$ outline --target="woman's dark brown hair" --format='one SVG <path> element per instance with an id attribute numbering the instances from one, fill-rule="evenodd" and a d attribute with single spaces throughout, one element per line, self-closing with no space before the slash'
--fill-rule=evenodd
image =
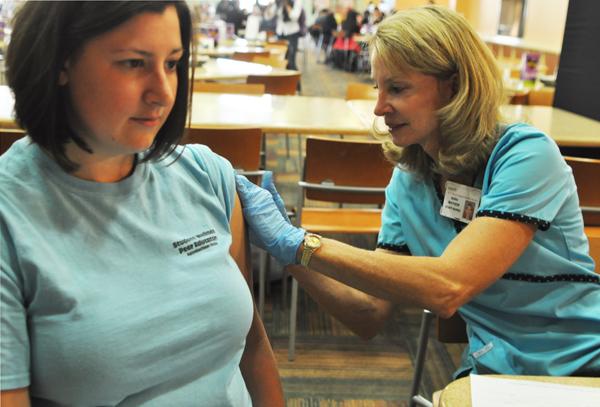
<path id="1" fill-rule="evenodd" d="M 148 12 L 161 13 L 169 6 L 175 6 L 179 19 L 181 39 L 184 53 L 177 67 L 178 82 L 176 99 L 172 110 L 165 123 L 159 131 L 152 146 L 144 157 L 144 161 L 164 157 L 172 151 L 182 136 L 186 122 L 189 86 L 188 72 L 191 35 L 191 16 L 185 1 L 29 1 L 22 6 L 15 16 L 12 35 L 6 54 L 7 81 L 14 94 L 16 120 L 34 142 L 50 153 L 59 164 L 69 172 L 77 167 L 65 154 L 65 145 L 71 140 L 87 151 L 91 151 L 82 139 L 73 131 L 68 122 L 66 112 L 67 95 L 64 87 L 59 86 L 59 75 L 69 58 L 76 55 L 89 40 L 115 28 L 138 14 Z"/>

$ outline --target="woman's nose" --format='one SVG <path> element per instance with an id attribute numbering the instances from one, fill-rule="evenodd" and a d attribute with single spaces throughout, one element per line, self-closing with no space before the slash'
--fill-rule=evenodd
<path id="1" fill-rule="evenodd" d="M 385 97 L 385 96 L 380 93 L 378 96 L 374 110 L 374 114 L 377 116 L 382 116 L 392 111 L 392 107 L 391 106 L 387 101 Z"/>
<path id="2" fill-rule="evenodd" d="M 149 79 L 150 82 L 146 94 L 146 102 L 150 104 L 161 106 L 167 106 L 173 102 L 175 95 L 177 81 L 170 77 L 169 73 L 168 73 L 163 70 L 157 70 Z"/>

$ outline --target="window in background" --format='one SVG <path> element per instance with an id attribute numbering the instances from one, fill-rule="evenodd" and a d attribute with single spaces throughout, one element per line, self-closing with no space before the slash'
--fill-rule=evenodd
<path id="1" fill-rule="evenodd" d="M 502 35 L 522 38 L 524 31 L 524 23 L 526 12 L 526 4 L 527 0 L 502 0 L 501 6 L 500 19 L 498 29 L 498 34 Z"/>

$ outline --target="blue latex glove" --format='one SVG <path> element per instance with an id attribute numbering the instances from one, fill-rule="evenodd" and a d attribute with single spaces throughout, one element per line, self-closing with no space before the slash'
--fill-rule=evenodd
<path id="1" fill-rule="evenodd" d="M 292 225 L 284 214 L 286 209 L 282 206 L 283 202 L 271 182 L 268 191 L 254 184 L 241 175 L 236 175 L 236 188 L 242 204 L 244 217 L 250 228 L 249 236 L 251 243 L 267 251 L 283 265 L 297 264 L 296 255 L 298 249 L 304 240 L 305 231 Z M 276 199 L 281 202 L 280 206 L 276 203 Z"/>
<path id="2" fill-rule="evenodd" d="M 261 182 L 261 187 L 265 189 L 270 192 L 272 197 L 280 212 L 289 223 L 291 222 L 288 216 L 284 201 L 282 199 L 275 187 L 273 180 L 273 171 L 264 171 Z"/>

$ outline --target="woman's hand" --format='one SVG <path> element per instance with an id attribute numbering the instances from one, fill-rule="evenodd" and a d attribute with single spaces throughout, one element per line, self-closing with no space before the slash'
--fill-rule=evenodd
<path id="1" fill-rule="evenodd" d="M 250 239 L 251 243 L 267 251 L 283 265 L 297 264 L 297 252 L 304 239 L 305 231 L 290 224 L 285 211 L 282 200 L 271 182 L 264 184 L 268 189 L 264 189 L 252 183 L 243 176 L 236 174 L 236 185 L 238 194 L 242 203 L 244 217 L 250 229 Z"/>

